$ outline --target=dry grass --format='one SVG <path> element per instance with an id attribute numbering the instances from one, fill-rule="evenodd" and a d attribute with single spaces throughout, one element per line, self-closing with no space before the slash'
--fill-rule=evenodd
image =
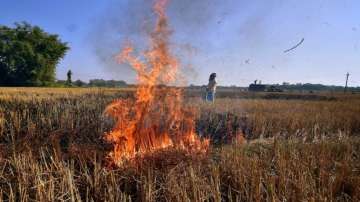
<path id="1" fill-rule="evenodd" d="M 116 170 L 108 170 L 94 157 L 91 162 L 76 158 L 66 161 L 61 160 L 51 152 L 42 151 L 40 156 L 34 156 L 28 153 L 24 154 L 15 154 L 1 162 L 0 182 L 3 199 L 13 201 L 24 201 L 28 200 L 43 201 L 65 200 L 78 201 L 126 201 L 131 199 L 137 201 L 218 201 L 222 200 L 245 201 L 338 201 L 359 200 L 360 166 L 359 155 L 360 143 L 358 139 L 322 142 L 310 144 L 281 142 L 267 145 L 225 146 L 205 156 L 189 156 L 179 151 L 163 151 L 145 158 L 145 160 Z"/>
<path id="2" fill-rule="evenodd" d="M 204 103 L 198 98 L 189 98 L 188 103 L 200 110 L 197 119 L 197 130 L 200 135 L 211 137 L 216 147 L 206 155 L 189 155 L 181 151 L 168 150 L 149 155 L 133 163 L 128 163 L 122 168 L 110 169 L 107 165 L 105 155 L 112 148 L 101 139 L 103 133 L 111 128 L 113 122 L 101 116 L 105 106 L 115 98 L 132 96 L 132 89 L 64 89 L 6 88 L 0 90 L 0 201 L 145 201 L 316 201 L 360 201 L 360 140 L 357 136 L 360 132 L 360 99 L 356 96 L 331 95 L 332 99 L 315 100 L 256 99 L 220 98 L 214 106 Z M 226 144 L 238 133 L 243 133 L 251 143 L 243 145 Z"/>

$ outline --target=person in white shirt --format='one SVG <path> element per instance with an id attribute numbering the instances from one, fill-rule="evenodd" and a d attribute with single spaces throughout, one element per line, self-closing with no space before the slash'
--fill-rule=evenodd
<path id="1" fill-rule="evenodd" d="M 216 78 L 216 73 L 212 73 L 210 76 L 208 85 L 206 89 L 206 101 L 210 102 L 214 102 L 215 100 L 216 89 L 217 85 Z"/>

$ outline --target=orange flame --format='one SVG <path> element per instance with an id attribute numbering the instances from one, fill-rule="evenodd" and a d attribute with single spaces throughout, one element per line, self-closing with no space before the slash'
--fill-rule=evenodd
<path id="1" fill-rule="evenodd" d="M 116 124 L 112 131 L 106 134 L 106 140 L 114 144 L 114 149 L 110 155 L 115 163 L 119 163 L 124 159 L 130 159 L 139 154 L 147 153 L 161 149 L 172 147 L 184 149 L 188 151 L 206 151 L 209 144 L 208 140 L 201 141 L 195 132 L 194 110 L 183 105 L 183 93 L 181 88 L 166 86 L 175 84 L 179 66 L 177 59 L 171 55 L 169 45 L 169 39 L 171 32 L 168 26 L 168 22 L 165 10 L 167 4 L 167 0 L 157 0 L 153 8 L 157 18 L 156 27 L 150 35 L 150 49 L 144 53 L 145 62 L 132 55 L 134 49 L 129 43 L 117 57 L 119 63 L 129 63 L 137 73 L 137 79 L 139 84 L 135 96 L 135 101 L 130 99 L 116 100 L 106 108 L 105 113 L 116 119 Z"/>

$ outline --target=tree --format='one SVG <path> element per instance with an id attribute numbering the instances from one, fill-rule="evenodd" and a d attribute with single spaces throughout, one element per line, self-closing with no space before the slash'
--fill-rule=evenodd
<path id="1" fill-rule="evenodd" d="M 89 81 L 89 86 L 94 87 L 123 87 L 127 86 L 127 83 L 124 81 L 109 80 L 97 79 L 93 79 Z"/>
<path id="2" fill-rule="evenodd" d="M 70 86 L 72 85 L 72 72 L 70 69 L 67 73 L 67 79 L 66 84 Z"/>
<path id="3" fill-rule="evenodd" d="M 73 84 L 78 87 L 84 87 L 88 84 L 85 82 L 80 80 L 76 80 Z"/>
<path id="4" fill-rule="evenodd" d="M 32 26 L 29 24 L 24 22 L 22 23 L 15 23 L 15 27 L 11 28 L 6 26 L 0 26 L 0 85 L 5 86 L 45 86 L 53 84 L 55 80 L 55 74 L 56 66 L 62 57 L 63 58 L 67 50 L 69 49 L 66 43 L 61 42 L 58 36 L 44 32 L 42 29 L 36 26 Z"/>

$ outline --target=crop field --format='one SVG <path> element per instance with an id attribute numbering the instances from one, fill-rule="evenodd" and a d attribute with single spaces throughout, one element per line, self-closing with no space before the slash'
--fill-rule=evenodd
<path id="1" fill-rule="evenodd" d="M 114 119 L 104 114 L 105 108 L 114 100 L 134 97 L 134 89 L 79 88 L 0 88 L 0 201 L 360 201 L 360 96 L 356 94 L 332 94 L 328 93 L 316 94 L 276 93 L 219 92 L 215 104 L 204 103 L 201 92 L 187 91 L 184 103 L 195 110 L 195 131 L 200 138 L 210 140 L 209 150 L 205 153 L 189 153 L 183 150 L 169 147 L 145 154 L 124 162 L 121 166 L 110 165 L 108 155 L 113 146 L 104 139 L 105 134 L 113 129 Z"/>

